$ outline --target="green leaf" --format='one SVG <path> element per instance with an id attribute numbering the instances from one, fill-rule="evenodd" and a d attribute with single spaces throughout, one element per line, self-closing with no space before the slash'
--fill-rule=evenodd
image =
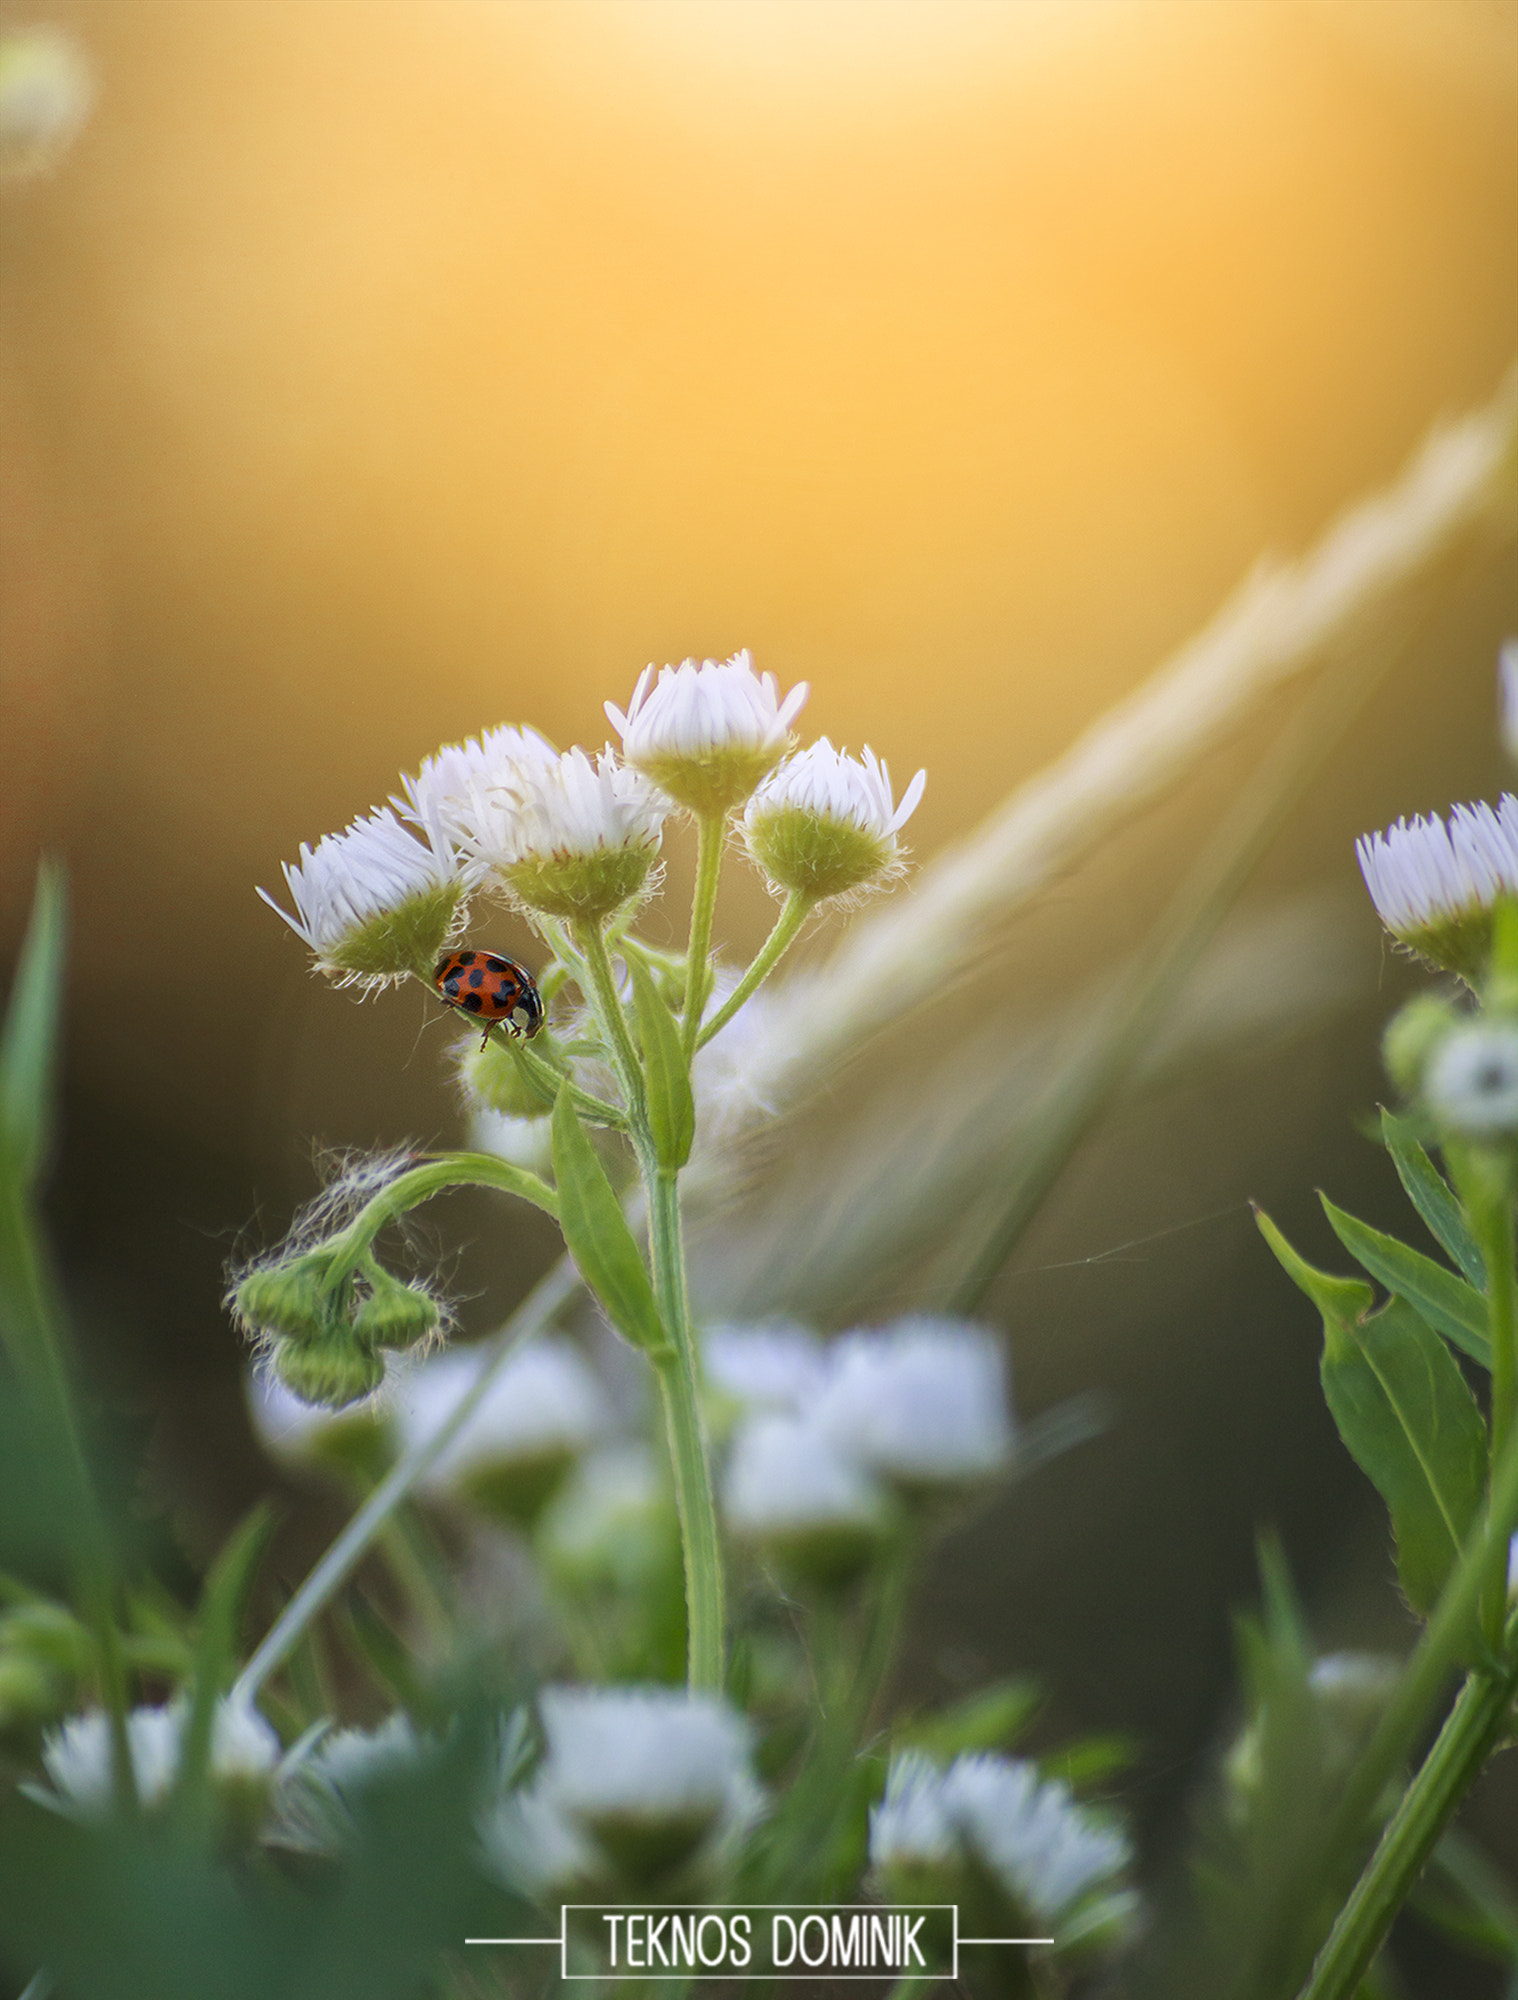
<path id="1" fill-rule="evenodd" d="M 1323 1317 L 1326 1342 L 1332 1350 L 1352 1339 L 1352 1331 L 1373 1305 L 1374 1290 L 1362 1281 L 1340 1278 L 1316 1269 L 1298 1254 L 1264 1211 L 1256 1207 L 1254 1211 L 1257 1225 L 1286 1272 L 1313 1301 Z"/>
<path id="2" fill-rule="evenodd" d="M 1482 1293 L 1432 1259 L 1346 1213 L 1320 1193 L 1323 1209 L 1337 1236 L 1357 1261 L 1389 1290 L 1410 1302 L 1426 1321 L 1486 1368 L 1491 1366 L 1487 1303 Z"/>
<path id="3" fill-rule="evenodd" d="M 1459 1201 L 1420 1143 L 1413 1124 L 1383 1107 L 1381 1113 L 1382 1136 L 1407 1194 L 1436 1240 L 1473 1286 L 1484 1289 L 1486 1275 L 1481 1251 L 1468 1227 Z"/>
<path id="4" fill-rule="evenodd" d="M 997 1681 L 934 1714 L 912 1718 L 894 1733 L 897 1744 L 917 1747 L 945 1762 L 965 1752 L 1006 1748 L 1020 1735 L 1043 1702 L 1043 1693 L 1038 1683 L 1030 1677 L 1018 1676 Z"/>
<path id="5" fill-rule="evenodd" d="M 1386 1501 L 1395 1533 L 1400 1580 L 1412 1607 L 1426 1616 L 1459 1557 L 1461 1543 L 1481 1507 L 1487 1467 L 1486 1427 L 1467 1384 L 1447 1346 L 1407 1302 L 1395 1296 L 1381 1312 L 1353 1327 L 1350 1340 L 1327 1341 L 1320 1369 L 1325 1395 L 1344 1443 Z"/>
<path id="6" fill-rule="evenodd" d="M 679 1027 L 638 953 L 629 952 L 625 958 L 632 978 L 646 1081 L 648 1116 L 659 1164 L 667 1172 L 676 1171 L 688 1161 L 694 1137 L 695 1113 L 690 1078 Z"/>
<path id="7" fill-rule="evenodd" d="M 51 1084 L 64 982 L 67 909 L 63 874 L 59 863 L 47 859 L 40 865 L 33 906 L 0 1039 L 0 1145 L 4 1167 L 20 1186 L 32 1185 L 41 1170 L 49 1135 Z"/>
<path id="8" fill-rule="evenodd" d="M 175 1790 L 188 1794 L 201 1788 L 209 1765 L 216 1700 L 231 1681 L 235 1667 L 238 1619 L 273 1525 L 273 1512 L 267 1502 L 260 1502 L 252 1509 L 221 1550 L 202 1591 L 194 1653 L 194 1691 Z"/>
<path id="9" fill-rule="evenodd" d="M 580 1123 L 566 1086 L 561 1089 L 552 1117 L 552 1145 L 560 1208 L 560 1223 L 570 1257 L 614 1325 L 630 1342 L 652 1356 L 670 1351 L 670 1341 L 659 1315 L 647 1270 L 600 1159 Z"/>

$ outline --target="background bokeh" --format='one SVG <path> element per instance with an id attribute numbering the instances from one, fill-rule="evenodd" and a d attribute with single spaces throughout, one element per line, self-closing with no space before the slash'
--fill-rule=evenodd
<path id="1" fill-rule="evenodd" d="M 963 832 L 1198 626 L 1264 551 L 1301 551 L 1350 499 L 1393 476 L 1435 417 L 1487 399 L 1518 344 L 1518 12 L 1509 0 L 827 0 L 83 0 L 48 10 L 89 52 L 99 92 L 92 121 L 55 174 L 0 201 L 1 943 L 14 949 L 40 846 L 68 857 L 77 921 L 56 1226 L 92 1369 L 147 1446 L 141 1502 L 198 1561 L 270 1476 L 247 1437 L 220 1271 L 235 1243 L 270 1239 L 313 1180 L 312 1151 L 456 1133 L 440 1023 L 417 994 L 359 1009 L 308 977 L 303 952 L 252 896 L 296 847 L 374 804 L 436 743 L 506 719 L 594 745 L 643 664 L 752 646 L 759 667 L 814 682 L 808 727 L 930 775 L 912 838 L 923 856 Z M 1320 1250 L 1308 1189 L 1319 1180 L 1381 1222 L 1397 1215 L 1389 1173 L 1351 1125 L 1377 1094 L 1374 1029 L 1405 982 L 1352 888 L 1354 832 L 1499 786 L 1491 669 L 1518 602 L 1506 560 L 1473 570 L 1439 608 L 1266 865 L 1252 893 L 1338 892 L 1351 973 L 1307 1033 L 1263 1035 L 1120 1115 L 1082 1156 L 992 1303 L 1012 1330 L 1023 1407 L 1102 1387 L 1115 1421 L 956 1542 L 919 1606 L 905 1686 L 920 1693 L 1028 1664 L 1057 1688 L 1057 1725 L 1132 1729 L 1148 1751 L 1131 1803 L 1161 1836 L 1177 1819 L 1228 1698 L 1229 1613 L 1250 1595 L 1255 1527 L 1277 1522 L 1329 1643 L 1401 1641 L 1378 1517 L 1316 1399 L 1312 1317 L 1260 1251 L 1242 1202 L 1255 1194 Z M 1115 945 L 1134 942 L 1259 747 L 1246 739 L 1049 896 L 943 1019 L 908 1022 L 837 1088 L 828 1116 L 878 1108 L 944 1036 L 1061 1003 Z M 496 1236 L 461 1255 L 466 1324 L 492 1326 L 549 1246 Z M 735 947 L 761 936 L 767 899 L 735 871 L 725 919 Z M 315 1546 L 329 1517 L 306 1495 L 288 1547 Z M 459 1205 L 447 1231 L 483 1239 L 489 1212 Z M 689 855 L 673 843 L 669 905 L 679 907 Z"/>

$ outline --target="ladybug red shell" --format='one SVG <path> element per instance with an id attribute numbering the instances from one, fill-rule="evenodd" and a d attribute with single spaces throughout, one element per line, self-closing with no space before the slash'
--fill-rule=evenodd
<path id="1" fill-rule="evenodd" d="M 442 1000 L 486 1025 L 487 1039 L 491 1025 L 504 1024 L 511 1033 L 530 1039 L 543 1027 L 544 1012 L 540 996 L 530 973 L 519 963 L 492 953 L 468 948 L 449 952 L 438 962 L 432 981 Z"/>

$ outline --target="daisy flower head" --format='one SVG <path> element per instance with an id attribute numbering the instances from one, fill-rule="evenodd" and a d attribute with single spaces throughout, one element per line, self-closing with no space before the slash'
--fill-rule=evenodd
<path id="1" fill-rule="evenodd" d="M 776 889 L 800 895 L 812 902 L 847 894 L 883 880 L 899 869 L 901 858 L 897 835 L 918 805 L 925 785 L 925 771 L 917 772 L 898 804 L 894 802 L 887 766 L 866 746 L 858 759 L 834 748 L 825 736 L 779 766 L 761 782 L 745 809 L 743 832 L 747 851 Z"/>
<path id="2" fill-rule="evenodd" d="M 519 767 L 542 772 L 557 762 L 558 754 L 553 745 L 532 728 L 503 725 L 455 744 L 447 744 L 424 760 L 415 776 L 402 775 L 402 796 L 391 801 L 429 839 L 457 840 L 467 833 L 472 823 L 471 807 L 475 798 L 509 784 Z"/>
<path id="3" fill-rule="evenodd" d="M 98 1819 L 109 1813 L 113 1792 L 110 1721 L 104 1710 L 94 1709 L 73 1717 L 43 1739 L 42 1762 L 54 1788 L 53 1804 L 73 1818 Z M 213 1781 L 232 1801 L 250 1805 L 263 1803 L 281 1754 L 281 1743 L 268 1723 L 250 1706 L 227 1696 L 217 1703 L 212 1722 L 210 1770 Z M 139 1802 L 146 1809 L 163 1803 L 177 1778 L 190 1710 L 183 1700 L 164 1706 L 135 1708 L 126 1718 L 127 1747 Z"/>
<path id="4" fill-rule="evenodd" d="M 735 1535 L 759 1547 L 790 1575 L 823 1584 L 842 1583 L 857 1575 L 879 1548 L 890 1527 L 890 1509 L 884 1489 L 807 1418 L 771 1410 L 741 1424 L 730 1448 L 723 1493 L 725 1516 Z"/>
<path id="5" fill-rule="evenodd" d="M 414 974 L 428 980 L 444 945 L 460 925 L 464 912 L 464 886 L 451 845 L 439 832 L 424 844 L 406 830 L 387 806 L 318 842 L 314 850 L 303 842 L 297 864 L 283 864 L 283 874 L 297 913 L 293 917 L 262 887 L 257 893 L 313 951 L 318 969 L 341 983 L 378 989 Z"/>
<path id="6" fill-rule="evenodd" d="M 1434 815 L 1399 821 L 1383 832 L 1369 834 L 1356 842 L 1357 858 L 1371 898 L 1386 927 L 1401 943 L 1470 981 L 1483 970 L 1491 935 L 1493 909 L 1498 902 L 1518 898 L 1518 798 L 1504 793 L 1495 809 L 1483 802 L 1454 807 L 1447 822 Z"/>
<path id="7" fill-rule="evenodd" d="M 576 747 L 543 765 L 517 764 L 506 780 L 490 788 L 476 784 L 464 822 L 464 847 L 477 874 L 498 884 L 528 909 L 555 918 L 600 923 L 643 891 L 659 849 L 670 802 L 641 774 L 621 763 L 609 748 L 594 758 Z"/>
<path id="8" fill-rule="evenodd" d="M 909 1496 L 948 1493 L 992 1478 L 1012 1463 L 1013 1433 L 1008 1407 L 1005 1362 L 1001 1344 L 989 1329 L 967 1321 L 914 1314 L 881 1331 L 865 1330 L 843 1336 L 828 1352 L 828 1379 L 812 1413 L 820 1430 L 839 1449 Z"/>
<path id="9" fill-rule="evenodd" d="M 810 692 L 806 683 L 797 683 L 781 702 L 773 674 L 755 675 L 749 651 L 744 648 L 725 662 L 686 660 L 677 667 L 646 668 L 637 682 L 626 713 L 608 701 L 605 713 L 621 737 L 623 758 L 679 804 L 703 816 L 720 816 L 744 802 L 792 746 L 791 726 Z"/>
<path id="10" fill-rule="evenodd" d="M 699 1868 L 707 1872 L 729 1853 L 759 1813 L 763 1798 L 751 1770 L 751 1731 L 747 1721 L 717 1694 L 651 1685 L 587 1688 L 549 1687 L 538 1702 L 548 1750 L 529 1795 L 597 1854 L 605 1874 L 645 1885 Z"/>

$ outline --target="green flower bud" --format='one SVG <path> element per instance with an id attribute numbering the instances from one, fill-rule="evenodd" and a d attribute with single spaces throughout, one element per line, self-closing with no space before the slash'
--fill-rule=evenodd
<path id="1" fill-rule="evenodd" d="M 0 1651 L 0 1729 L 49 1721 L 61 1713 L 68 1704 L 69 1688 L 66 1679 L 40 1660 L 27 1654 Z"/>
<path id="2" fill-rule="evenodd" d="M 305 1402 L 341 1409 L 374 1392 L 384 1379 L 384 1364 L 379 1355 L 346 1333 L 340 1336 L 302 1342 L 281 1339 L 274 1347 L 270 1364 L 277 1379 Z"/>
<path id="3" fill-rule="evenodd" d="M 1427 1062 L 1436 1046 L 1464 1016 L 1447 998 L 1426 992 L 1413 997 L 1390 1019 L 1382 1036 L 1382 1062 L 1389 1077 L 1406 1096 L 1415 1096 L 1420 1091 Z"/>
<path id="4" fill-rule="evenodd" d="M 472 1036 L 462 1047 L 458 1067 L 459 1080 L 471 1105 L 508 1117 L 524 1119 L 547 1119 L 552 1108 L 529 1083 L 515 1054 L 516 1044 L 493 1037 L 481 1047 Z"/>
<path id="5" fill-rule="evenodd" d="M 336 1333 L 344 1324 L 342 1304 L 328 1280 L 329 1259 L 319 1255 L 307 1255 L 284 1262 L 257 1266 L 240 1281 L 233 1296 L 234 1310 L 245 1325 L 257 1333 L 281 1335 L 295 1341 L 321 1341 Z"/>
<path id="6" fill-rule="evenodd" d="M 919 802 L 925 780 L 919 771 L 897 807 L 893 803 L 888 770 L 867 747 L 860 761 L 838 751 L 823 737 L 765 779 L 748 804 L 743 823 L 745 843 L 752 858 L 776 887 L 814 901 L 847 894 L 891 874 L 899 865 L 898 832 Z"/>
<path id="7" fill-rule="evenodd" d="M 69 1611 L 57 1604 L 38 1602 L 18 1606 L 0 1618 L 0 1652 L 11 1655 L 25 1655 L 47 1668 L 72 1676 L 83 1675 L 91 1665 L 93 1646 L 85 1626 Z"/>
<path id="8" fill-rule="evenodd" d="M 382 1347 L 401 1350 L 421 1344 L 433 1338 L 441 1324 L 438 1308 L 431 1296 L 420 1287 L 401 1283 L 377 1266 L 371 1266 L 366 1275 L 372 1288 L 357 1309 L 352 1322 L 353 1334 L 370 1351 Z"/>

